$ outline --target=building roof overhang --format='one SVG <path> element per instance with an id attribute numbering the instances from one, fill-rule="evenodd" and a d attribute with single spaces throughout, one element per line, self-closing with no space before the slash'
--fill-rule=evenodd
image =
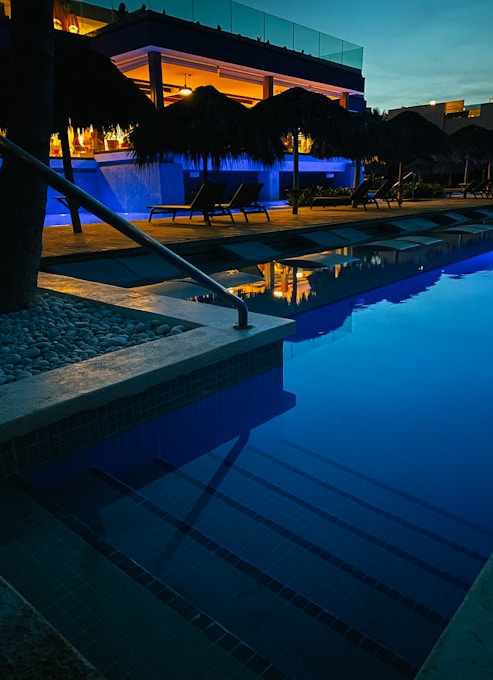
<path id="1" fill-rule="evenodd" d="M 230 75 L 241 80 L 241 73 L 250 78 L 261 78 L 265 75 L 272 75 L 276 84 L 287 87 L 303 84 L 310 86 L 319 91 L 336 96 L 344 93 L 361 95 L 364 91 L 364 79 L 360 70 L 234 34 L 186 21 L 148 10 L 142 10 L 130 14 L 122 20 L 106 26 L 92 35 L 95 48 L 113 59 L 122 71 L 133 69 L 140 59 L 144 64 L 150 51 L 160 51 L 163 60 L 181 60 L 183 68 L 197 64 L 205 69 L 230 70 Z M 193 46 L 193 51 L 185 46 Z"/>

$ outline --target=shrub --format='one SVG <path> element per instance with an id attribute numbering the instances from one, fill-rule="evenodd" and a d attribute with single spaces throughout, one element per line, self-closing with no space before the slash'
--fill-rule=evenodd
<path id="1" fill-rule="evenodd" d="M 334 187 L 310 186 L 300 190 L 298 205 L 303 206 L 311 205 L 312 199 L 319 196 L 347 196 L 351 194 L 351 189 L 346 187 Z M 293 195 L 291 190 L 287 190 L 288 202 L 291 206 L 292 204 Z"/>
<path id="2" fill-rule="evenodd" d="M 435 183 L 419 181 L 415 183 L 414 190 L 414 198 L 431 198 L 437 193 L 443 191 L 443 187 L 439 183 Z M 403 198 L 412 198 L 413 192 L 412 183 L 406 182 L 403 186 Z"/>

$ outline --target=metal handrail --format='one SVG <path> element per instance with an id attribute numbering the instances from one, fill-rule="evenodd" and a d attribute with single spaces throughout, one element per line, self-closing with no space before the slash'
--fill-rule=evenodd
<path id="1" fill-rule="evenodd" d="M 231 304 L 238 312 L 238 322 L 233 326 L 238 329 L 246 329 L 251 328 L 248 318 L 248 307 L 244 301 L 206 274 L 149 235 L 114 212 L 74 184 L 58 174 L 49 167 L 11 141 L 0 135 L 0 149 L 5 153 L 26 163 L 43 177 L 47 183 L 65 195 L 75 200 L 90 212 L 137 243 L 171 263 L 178 269 L 187 274 L 196 281 Z"/>

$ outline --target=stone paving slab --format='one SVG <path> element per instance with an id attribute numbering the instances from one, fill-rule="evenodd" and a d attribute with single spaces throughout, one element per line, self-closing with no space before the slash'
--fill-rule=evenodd
<path id="1" fill-rule="evenodd" d="M 21 680 L 25 678 L 35 678 L 39 680 L 105 680 L 102 676 L 17 592 L 0 576 L 0 637 L 1 641 L 0 662 L 0 675 L 3 679 L 14 678 Z"/>
<path id="2" fill-rule="evenodd" d="M 493 676 L 493 650 L 492 639 L 493 605 L 493 558 L 491 556 L 466 596 L 464 601 L 434 647 L 418 675 L 416 680 L 490 680 Z"/>

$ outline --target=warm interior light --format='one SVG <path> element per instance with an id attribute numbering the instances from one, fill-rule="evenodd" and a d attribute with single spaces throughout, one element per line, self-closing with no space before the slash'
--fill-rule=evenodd
<path id="1" fill-rule="evenodd" d="M 185 74 L 185 81 L 183 87 L 180 88 L 179 93 L 184 96 L 188 96 L 192 93 L 192 89 L 187 85 L 187 74 Z M 188 77 L 191 77 L 191 74 L 188 74 Z"/>
<path id="2" fill-rule="evenodd" d="M 71 13 L 67 15 L 67 22 L 68 32 L 76 34 L 80 33 L 79 32 L 79 25 L 77 17 L 74 13 Z"/>

